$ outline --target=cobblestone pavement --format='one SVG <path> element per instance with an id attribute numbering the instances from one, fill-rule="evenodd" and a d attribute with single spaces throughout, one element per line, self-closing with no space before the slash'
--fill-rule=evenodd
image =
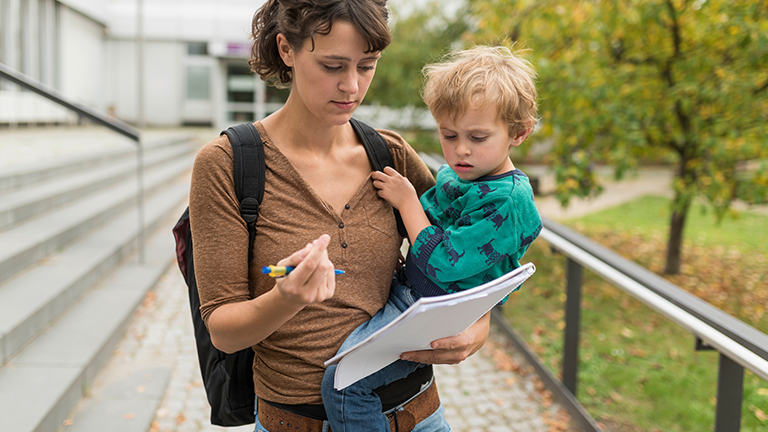
<path id="1" fill-rule="evenodd" d="M 129 324 L 127 331 L 110 361 L 97 378 L 89 393 L 98 397 L 101 388 L 116 380 L 128 370 L 144 370 L 161 367 L 169 370 L 168 384 L 152 420 L 149 432 L 253 431 L 252 427 L 222 428 L 211 426 L 208 420 L 209 412 L 198 367 L 185 284 L 177 268 L 172 266 L 154 290 L 149 293 Z M 435 371 L 447 418 L 455 431 L 491 432 L 522 431 L 531 432 L 566 431 L 564 415 L 534 375 L 521 366 L 522 360 L 504 346 L 504 342 L 496 332 L 492 332 L 488 342 L 480 351 L 458 366 L 438 366 Z M 136 416 L 132 413 L 122 413 L 124 421 L 129 422 Z M 94 403 L 85 398 L 80 405 Z"/>

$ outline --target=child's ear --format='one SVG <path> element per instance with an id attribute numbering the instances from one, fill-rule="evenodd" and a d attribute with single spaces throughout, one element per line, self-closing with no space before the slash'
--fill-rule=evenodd
<path id="1" fill-rule="evenodd" d="M 516 147 L 522 144 L 532 131 L 532 128 L 528 128 L 530 129 L 525 129 L 517 132 L 515 136 L 513 137 L 512 142 L 511 141 L 513 147 Z"/>

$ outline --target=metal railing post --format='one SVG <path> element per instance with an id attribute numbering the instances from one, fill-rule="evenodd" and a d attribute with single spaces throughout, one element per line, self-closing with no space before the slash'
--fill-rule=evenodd
<path id="1" fill-rule="evenodd" d="M 144 215 L 145 211 L 144 206 L 144 197 L 143 158 L 143 145 L 140 139 L 137 143 L 137 198 L 138 224 L 138 234 L 137 238 L 138 242 L 138 257 L 140 265 L 145 263 L 145 226 Z"/>
<path id="2" fill-rule="evenodd" d="M 578 351 L 580 327 L 580 314 L 581 292 L 583 273 L 583 267 L 577 262 L 570 258 L 567 258 L 567 277 L 565 311 L 564 345 L 563 349 L 562 382 L 565 387 L 574 395 L 576 396 L 578 376 L 578 364 L 579 358 Z"/>
<path id="3" fill-rule="evenodd" d="M 717 403 L 715 417 L 715 432 L 738 432 L 740 428 L 743 393 L 744 371 L 743 367 L 721 353 L 719 357 L 717 399 Z"/>

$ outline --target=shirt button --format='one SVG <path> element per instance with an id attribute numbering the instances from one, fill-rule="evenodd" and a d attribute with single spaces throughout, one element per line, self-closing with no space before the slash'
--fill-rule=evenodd
<path id="1" fill-rule="evenodd" d="M 340 223 L 339 226 L 339 228 L 343 229 L 345 225 L 343 224 L 345 223 Z"/>
<path id="2" fill-rule="evenodd" d="M 348 246 L 349 245 L 345 242 L 344 241 L 341 245 L 342 248 L 347 248 Z"/>

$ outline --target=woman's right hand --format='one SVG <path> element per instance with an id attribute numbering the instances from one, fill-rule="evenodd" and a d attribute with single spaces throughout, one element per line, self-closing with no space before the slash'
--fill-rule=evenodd
<path id="1" fill-rule="evenodd" d="M 328 257 L 327 250 L 330 238 L 326 233 L 304 248 L 279 261 L 278 265 L 292 266 L 296 268 L 284 278 L 276 279 L 274 289 L 248 301 L 224 304 L 213 311 L 209 319 L 209 329 L 212 342 L 219 350 L 230 353 L 258 344 L 309 304 L 321 302 L 333 296 L 335 289 L 335 278 L 334 267 Z"/>
<path id="2" fill-rule="evenodd" d="M 280 266 L 292 266 L 296 268 L 285 277 L 276 280 L 275 288 L 281 295 L 284 301 L 295 306 L 302 307 L 309 304 L 321 302 L 333 296 L 335 289 L 335 281 L 334 264 L 328 259 L 327 247 L 330 241 L 330 235 L 324 234 L 304 248 L 276 263 Z"/>

